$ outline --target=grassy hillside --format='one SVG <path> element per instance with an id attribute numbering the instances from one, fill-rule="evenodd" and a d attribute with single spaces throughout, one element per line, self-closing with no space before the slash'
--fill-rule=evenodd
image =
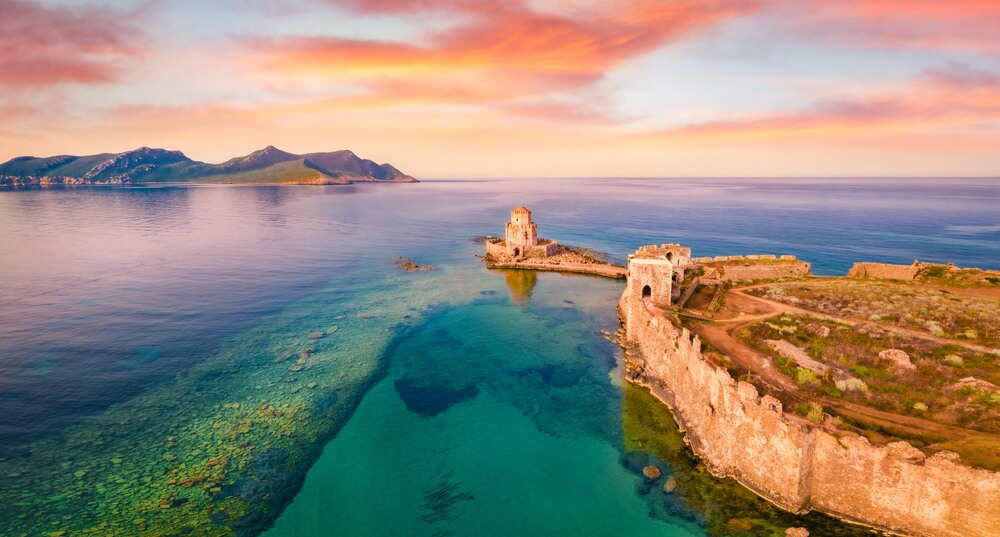
<path id="1" fill-rule="evenodd" d="M 264 168 L 224 174 L 218 174 L 207 177 L 200 177 L 198 181 L 217 183 L 247 183 L 251 184 L 272 183 L 298 184 L 305 183 L 330 184 L 348 184 L 346 180 L 333 178 L 308 166 L 304 158 L 291 161 L 280 162 Z"/>
<path id="2" fill-rule="evenodd" d="M 234 158 L 220 164 L 210 164 L 189 159 L 182 152 L 146 147 L 120 153 L 106 153 L 88 156 L 18 157 L 0 165 L 0 185 L 13 186 L 56 184 L 105 184 L 182 182 L 241 183 L 349 184 L 354 181 L 378 181 L 411 182 L 415 180 L 388 164 L 380 165 L 370 160 L 362 159 L 348 150 L 297 155 L 268 146 L 245 156 Z"/>

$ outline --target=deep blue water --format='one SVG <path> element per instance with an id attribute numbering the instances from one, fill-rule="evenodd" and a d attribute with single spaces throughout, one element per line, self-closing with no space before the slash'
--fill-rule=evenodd
<path id="1" fill-rule="evenodd" d="M 3 535 L 59 531 L 57 519 L 79 517 L 84 525 L 127 516 L 121 513 L 143 513 L 142 494 L 171 494 L 187 502 L 163 511 L 198 520 L 205 513 L 183 510 L 207 501 L 222 505 L 242 470 L 220 478 L 220 492 L 173 490 L 157 482 L 185 459 L 188 467 L 222 441 L 212 436 L 230 402 L 300 405 L 323 420 L 296 420 L 295 438 L 300 450 L 271 448 L 288 459 L 275 482 L 240 491 L 244 498 L 270 494 L 276 506 L 265 514 L 211 523 L 253 533 L 268 525 L 302 484 L 272 535 L 324 535 L 328 529 L 350 534 L 703 534 L 706 522 L 696 513 L 651 516 L 648 497 L 636 493 L 634 475 L 620 464 L 622 387 L 615 382 L 615 349 L 598 335 L 601 328 L 613 331 L 620 283 L 551 274 L 530 277 L 488 272 L 475 259 L 478 235 L 501 234 L 510 208 L 524 203 L 533 210 L 543 236 L 609 253 L 619 261 L 643 243 L 681 242 L 697 255 L 794 254 L 813 263 L 815 273 L 842 274 L 857 260 L 908 263 L 915 259 L 1000 269 L 1000 183 L 991 180 L 603 180 L 430 181 L 413 185 L 359 185 L 346 187 L 161 186 L 0 191 L 0 469 L 15 477 L 0 486 L 5 498 L 22 498 L 0 516 Z M 303 335 L 333 325 L 302 373 L 273 363 L 274 355 L 311 344 Z M 391 263 L 401 255 L 439 270 L 407 275 Z M 123 524 L 131 533 L 168 522 L 132 514 Z M 261 461 L 256 445 L 279 433 L 259 432 L 238 454 Z M 165 448 L 149 431 L 175 430 Z M 90 507 L 94 502 L 120 502 L 113 511 Z M 520 516 L 516 529 L 490 524 Z"/>

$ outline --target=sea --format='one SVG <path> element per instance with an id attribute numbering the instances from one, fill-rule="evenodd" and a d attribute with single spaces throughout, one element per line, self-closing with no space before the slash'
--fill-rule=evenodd
<path id="1" fill-rule="evenodd" d="M 314 186 L 173 185 L 51 188 L 0 191 L 0 535 L 66 537 L 94 535 L 318 537 L 332 535 L 385 536 L 772 536 L 801 525 L 816 535 L 867 535 L 868 531 L 819 514 L 785 514 L 731 481 L 715 478 L 692 456 L 668 410 L 643 390 L 622 382 L 620 348 L 602 334 L 619 329 L 616 307 L 623 282 L 579 275 L 488 270 L 481 264 L 482 236 L 501 235 L 513 206 L 529 206 L 542 237 L 593 249 L 620 263 L 642 244 L 681 243 L 696 255 L 791 254 L 810 262 L 818 275 L 843 275 L 856 260 L 902 263 L 929 261 L 1000 270 L 1000 181 L 985 179 L 595 179 L 427 180 L 417 184 Z M 406 273 L 395 264 L 401 256 L 434 270 Z M 660 467 L 663 477 L 652 481 L 641 474 L 648 465 Z"/>

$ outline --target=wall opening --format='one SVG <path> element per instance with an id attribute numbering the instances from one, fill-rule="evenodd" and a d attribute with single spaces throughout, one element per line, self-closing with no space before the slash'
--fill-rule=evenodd
<path id="1" fill-rule="evenodd" d="M 672 276 L 672 280 L 674 283 L 678 283 L 680 279 L 679 277 L 679 273 L 675 272 L 674 272 Z"/>
<path id="2" fill-rule="evenodd" d="M 651 288 L 648 284 L 642 288 L 642 290 L 641 295 L 643 299 L 647 298 L 651 298 Z"/>
<path id="3" fill-rule="evenodd" d="M 667 260 L 672 262 L 673 260 L 673 252 L 668 252 L 665 256 Z"/>
<path id="4" fill-rule="evenodd" d="M 515 247 L 513 251 L 513 256 L 516 257 L 520 257 L 520 248 L 516 247 Z"/>

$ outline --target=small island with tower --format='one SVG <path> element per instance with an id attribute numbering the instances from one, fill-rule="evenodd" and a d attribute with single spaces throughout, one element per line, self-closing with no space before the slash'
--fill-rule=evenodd
<path id="1" fill-rule="evenodd" d="M 505 226 L 505 237 L 489 237 L 485 239 L 486 253 L 483 259 L 489 269 L 517 269 L 580 273 L 624 280 L 626 273 L 625 267 L 609 263 L 605 255 L 583 248 L 562 245 L 552 239 L 538 238 L 538 224 L 532 220 L 532 212 L 522 205 L 512 210 L 510 220 Z"/>

